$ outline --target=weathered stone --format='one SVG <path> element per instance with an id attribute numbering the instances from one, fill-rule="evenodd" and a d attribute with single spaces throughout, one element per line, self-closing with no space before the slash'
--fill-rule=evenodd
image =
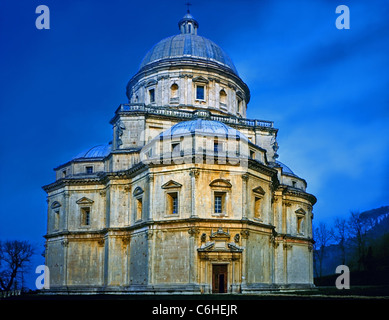
<path id="1" fill-rule="evenodd" d="M 131 79 L 127 89 L 130 103 L 119 106 L 111 122 L 113 129 L 112 143 L 106 146 L 97 146 L 79 155 L 56 169 L 56 181 L 44 187 L 48 195 L 48 217 L 46 255 L 46 264 L 50 270 L 50 291 L 94 292 L 159 293 L 259 292 L 286 288 L 313 287 L 312 253 L 312 207 L 317 199 L 306 192 L 306 182 L 281 163 L 276 161 L 278 145 L 276 140 L 277 130 L 270 121 L 244 119 L 250 96 L 248 88 L 230 66 L 217 68 L 217 61 L 212 63 L 196 56 L 147 64 Z M 196 99 L 196 89 L 198 85 L 204 86 L 205 94 L 203 99 Z M 235 133 L 233 138 L 226 135 L 226 131 Z M 200 132 L 190 131 L 200 127 Z"/>

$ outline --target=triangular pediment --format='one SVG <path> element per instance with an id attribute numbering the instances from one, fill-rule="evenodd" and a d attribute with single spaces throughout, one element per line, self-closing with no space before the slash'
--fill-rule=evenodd
<path id="1" fill-rule="evenodd" d="M 307 213 L 301 208 L 300 208 L 294 212 L 298 215 L 304 215 Z"/>
<path id="2" fill-rule="evenodd" d="M 164 189 L 177 188 L 181 188 L 182 186 L 183 185 L 175 181 L 171 180 L 167 182 L 160 187 Z"/>
<path id="3" fill-rule="evenodd" d="M 201 76 L 199 76 L 192 79 L 193 82 L 208 83 L 209 81 L 209 80 Z"/>
<path id="4" fill-rule="evenodd" d="M 262 195 L 266 194 L 265 193 L 264 189 L 260 186 L 257 187 L 252 190 L 255 194 L 256 193 Z"/>
<path id="5" fill-rule="evenodd" d="M 94 203 L 94 201 L 85 197 L 83 197 L 76 201 L 77 204 L 81 204 L 86 205 L 84 204 L 90 205 Z"/>
<path id="6" fill-rule="evenodd" d="M 213 181 L 210 184 L 211 187 L 219 187 L 230 188 L 232 187 L 231 183 L 227 180 L 223 179 L 217 179 Z"/>

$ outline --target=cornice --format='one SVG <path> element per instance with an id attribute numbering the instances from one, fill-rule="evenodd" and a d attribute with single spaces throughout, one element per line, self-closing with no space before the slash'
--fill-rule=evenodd
<path id="1" fill-rule="evenodd" d="M 283 184 L 278 187 L 278 190 L 281 190 L 283 195 L 288 196 L 296 197 L 304 199 L 309 201 L 312 205 L 312 206 L 317 202 L 317 198 L 315 196 L 300 189 L 294 188 Z"/>
<path id="2" fill-rule="evenodd" d="M 196 70 L 204 70 L 208 72 L 212 72 L 231 79 L 236 82 L 237 82 L 244 92 L 247 104 L 249 103 L 251 97 L 249 88 L 245 82 L 229 68 L 217 63 L 210 60 L 204 61 L 204 59 L 199 59 L 191 57 L 181 57 L 177 58 L 172 58 L 162 59 L 155 62 L 149 64 L 145 66 L 134 75 L 129 81 L 127 85 L 127 93 L 130 87 L 136 82 L 143 77 L 152 73 L 156 73 L 162 70 L 166 69 L 170 71 L 175 70 L 173 69 L 190 68 Z"/>
<path id="3" fill-rule="evenodd" d="M 280 240 L 285 240 L 286 242 L 297 243 L 303 242 L 314 243 L 314 241 L 313 239 L 309 237 L 297 236 L 289 234 L 281 233 L 276 233 L 275 236 L 277 238 Z"/>
<path id="4" fill-rule="evenodd" d="M 209 228 L 211 228 L 210 224 L 220 224 L 221 221 L 226 224 L 233 224 L 238 225 L 233 228 L 241 228 L 246 230 L 250 226 L 268 229 L 270 233 L 275 233 L 275 226 L 247 219 L 217 218 L 195 218 L 191 218 L 160 220 L 156 220 L 144 221 L 130 226 L 116 227 L 106 227 L 99 229 L 89 230 L 72 230 L 74 231 L 65 230 L 48 234 L 43 236 L 46 240 L 56 238 L 68 238 L 78 239 L 76 238 L 92 239 L 101 238 L 106 236 L 110 233 L 123 233 L 123 235 L 128 235 L 128 232 L 143 229 L 146 227 L 150 227 L 154 225 L 182 225 L 183 228 L 193 227 L 203 223 Z M 296 239 L 303 239 L 300 237 L 296 237 Z"/>
<path id="5" fill-rule="evenodd" d="M 45 192 L 49 192 L 62 188 L 66 186 L 77 185 L 86 185 L 97 184 L 101 184 L 101 180 L 97 177 L 95 178 L 63 178 L 56 181 L 50 184 L 43 186 L 42 188 Z"/>

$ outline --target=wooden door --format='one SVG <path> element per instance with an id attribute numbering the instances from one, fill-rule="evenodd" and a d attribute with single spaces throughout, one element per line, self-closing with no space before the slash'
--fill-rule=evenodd
<path id="1" fill-rule="evenodd" d="M 228 275 L 227 268 L 227 264 L 219 265 L 216 264 L 212 266 L 212 292 L 215 293 L 227 293 L 227 276 Z"/>

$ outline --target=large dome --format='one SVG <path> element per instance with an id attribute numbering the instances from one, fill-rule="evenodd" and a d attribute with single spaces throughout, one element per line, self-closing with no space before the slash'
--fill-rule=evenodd
<path id="1" fill-rule="evenodd" d="M 238 76 L 238 73 L 232 61 L 226 53 L 216 44 L 207 38 L 197 35 L 198 23 L 189 12 L 177 23 L 182 34 L 171 36 L 162 40 L 152 47 L 152 48 L 146 55 L 140 65 L 140 69 L 155 62 L 169 61 L 174 62 L 182 62 L 189 59 L 200 60 L 206 63 L 224 67 L 228 69 Z"/>
<path id="2" fill-rule="evenodd" d="M 231 59 L 219 46 L 212 41 L 204 37 L 194 34 L 181 34 L 169 37 L 162 40 L 154 46 L 146 55 L 140 65 L 140 69 L 152 63 L 167 59 L 175 60 L 178 59 L 182 60 L 186 58 L 191 58 L 203 60 L 206 62 L 213 62 L 228 68 L 237 75 L 239 75 Z"/>

